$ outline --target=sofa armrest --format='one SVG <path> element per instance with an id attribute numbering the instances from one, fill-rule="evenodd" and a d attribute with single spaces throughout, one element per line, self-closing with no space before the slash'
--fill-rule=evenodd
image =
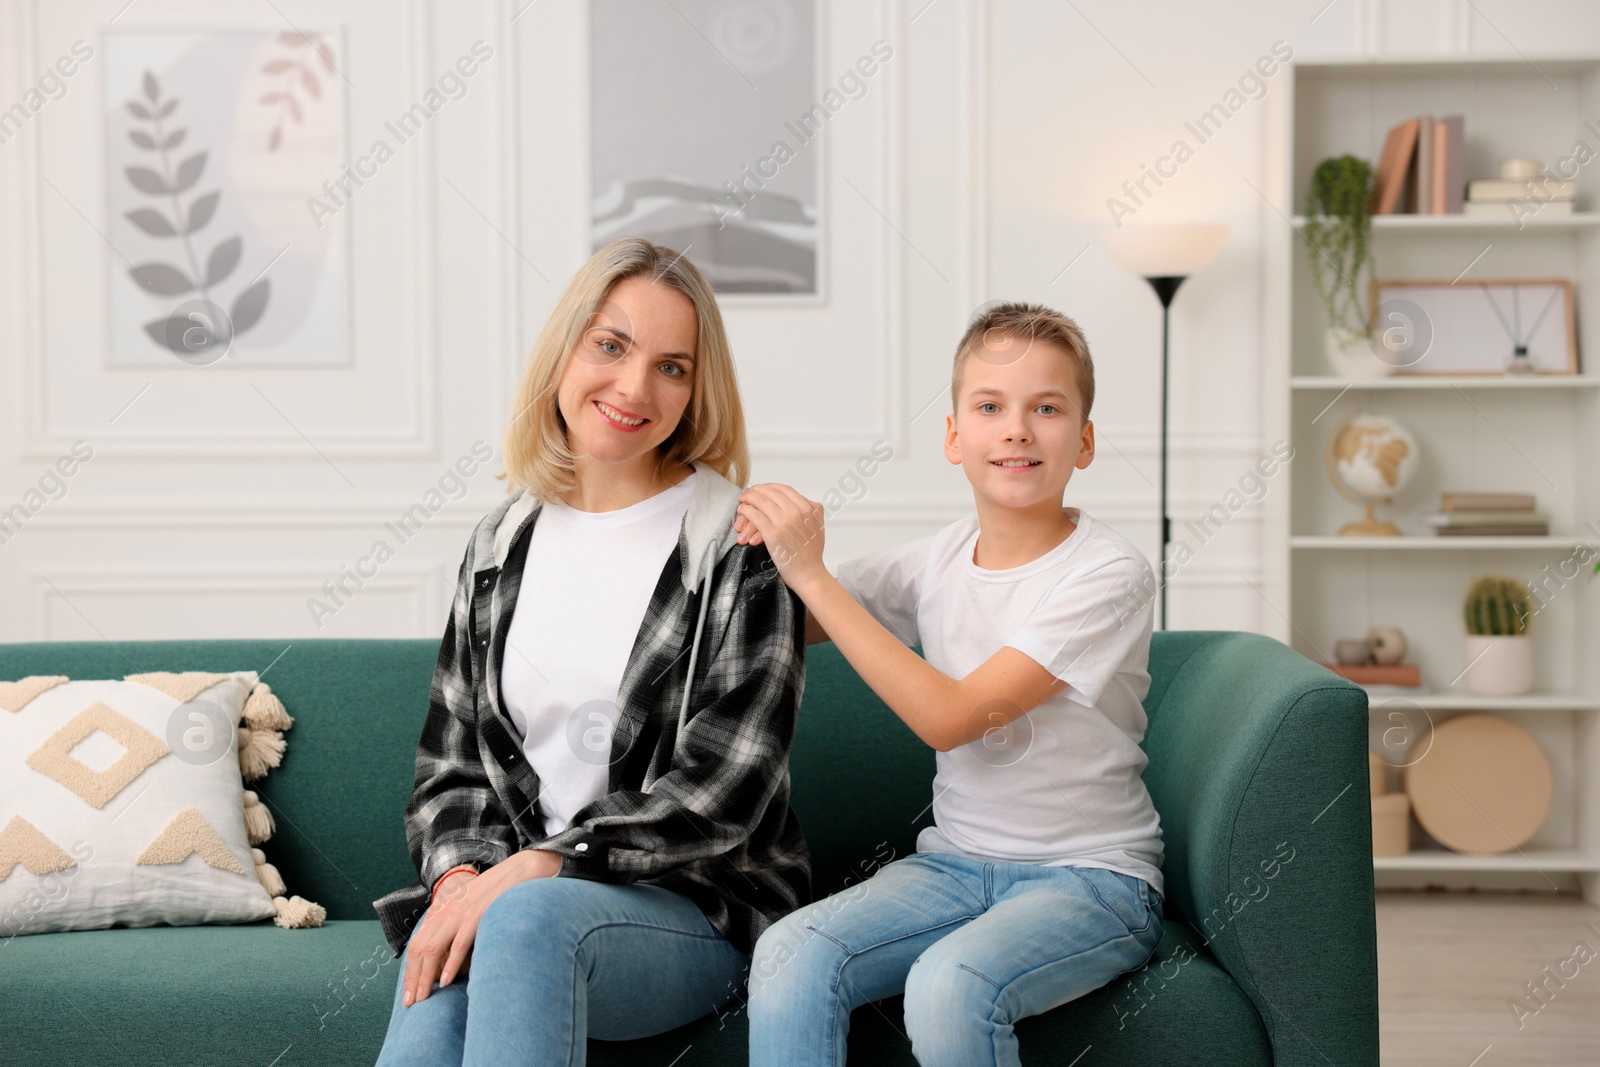
<path id="1" fill-rule="evenodd" d="M 1258 634 L 1199 631 L 1161 634 L 1152 648 L 1146 781 L 1163 823 L 1168 917 L 1186 920 L 1255 1004 L 1271 1041 L 1276 1064 L 1312 1067 L 1376 1067 L 1378 1060 L 1377 968 L 1366 693 L 1278 642 Z"/>

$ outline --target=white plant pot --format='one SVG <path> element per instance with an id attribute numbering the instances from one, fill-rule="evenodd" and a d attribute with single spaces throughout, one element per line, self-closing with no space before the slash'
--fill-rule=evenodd
<path id="1" fill-rule="evenodd" d="M 1394 373 L 1395 367 L 1377 355 L 1368 339 L 1358 334 L 1349 333 L 1336 327 L 1329 327 L 1325 339 L 1325 350 L 1328 361 L 1337 377 L 1348 379 L 1368 379 L 1384 377 Z"/>
<path id="2" fill-rule="evenodd" d="M 1533 657 L 1530 637 L 1506 635 L 1466 635 L 1464 648 L 1465 682 L 1472 693 L 1489 696 L 1507 696 L 1525 694 L 1531 690 L 1533 679 Z"/>

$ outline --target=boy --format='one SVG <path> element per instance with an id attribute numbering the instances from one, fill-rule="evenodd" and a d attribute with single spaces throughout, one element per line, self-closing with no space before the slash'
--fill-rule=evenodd
<path id="1" fill-rule="evenodd" d="M 741 540 L 765 542 L 786 583 L 807 604 L 808 643 L 832 639 L 862 678 L 921 739 L 938 750 L 932 805 L 935 824 L 920 832 L 916 853 L 886 865 L 843 907 L 802 909 L 770 927 L 755 948 L 750 980 L 751 1066 L 843 1064 L 851 1009 L 904 991 L 905 1028 L 920 1065 L 1019 1065 L 1014 1022 L 1086 994 L 1146 962 L 1162 936 L 1162 847 L 1159 819 L 1141 778 L 1154 580 L 1150 565 L 1131 543 L 1081 510 L 1061 505 L 1067 481 L 1093 460 L 1093 368 L 1087 342 L 1072 319 L 1040 305 L 1009 303 L 991 308 L 972 321 L 957 347 L 944 452 L 971 482 L 977 514 L 908 544 L 846 562 L 835 579 L 822 563 L 821 508 L 787 486 L 767 482 L 744 491 L 736 524 Z M 921 641 L 925 660 L 906 647 Z"/>

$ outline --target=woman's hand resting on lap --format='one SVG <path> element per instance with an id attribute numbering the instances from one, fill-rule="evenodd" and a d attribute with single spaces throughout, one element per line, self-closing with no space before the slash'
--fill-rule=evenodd
<path id="1" fill-rule="evenodd" d="M 436 978 L 444 986 L 466 970 L 479 923 L 485 911 L 498 896 L 513 885 L 537 878 L 554 876 L 559 872 L 562 856 L 556 852 L 535 849 L 520 851 L 481 873 L 460 871 L 450 875 L 440 884 L 424 919 L 409 941 L 402 1004 L 407 1007 L 427 997 Z"/>

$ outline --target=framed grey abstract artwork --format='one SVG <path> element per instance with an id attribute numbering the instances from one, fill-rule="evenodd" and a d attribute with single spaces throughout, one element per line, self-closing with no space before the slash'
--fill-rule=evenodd
<path id="1" fill-rule="evenodd" d="M 642 236 L 689 256 L 719 293 L 817 295 L 819 137 L 831 112 L 816 99 L 817 18 L 813 0 L 675 0 L 671 3 L 640 3 L 635 0 L 593 0 L 591 7 L 591 64 L 592 242 L 595 249 L 621 236 Z"/>
<path id="2" fill-rule="evenodd" d="M 110 365 L 210 364 L 222 359 L 257 365 L 340 365 L 349 361 L 347 203 L 356 186 L 341 168 L 345 156 L 344 81 L 338 69 L 337 35 L 279 29 L 257 31 L 110 32 L 105 35 L 105 138 L 110 316 Z"/>

